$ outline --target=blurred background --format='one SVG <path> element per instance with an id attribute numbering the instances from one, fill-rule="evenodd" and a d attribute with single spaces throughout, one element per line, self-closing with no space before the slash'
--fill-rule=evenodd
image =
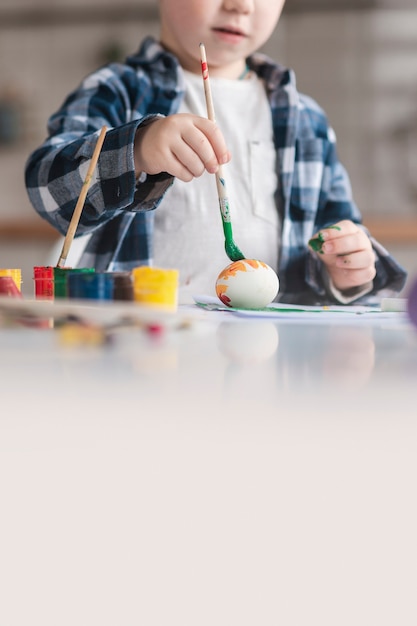
<path id="1" fill-rule="evenodd" d="M 283 16 L 265 51 L 277 60 L 295 69 L 299 89 L 316 98 L 325 109 L 338 137 L 339 154 L 350 174 L 355 198 L 362 212 L 365 224 L 411 273 L 403 294 L 417 274 L 417 5 L 416 0 L 287 0 Z M 57 234 L 32 209 L 25 191 L 23 174 L 26 157 L 45 137 L 47 119 L 85 74 L 109 60 L 118 60 L 137 49 L 142 38 L 148 34 L 158 35 L 157 0 L 0 0 L 0 267 L 21 267 L 23 275 L 23 293 L 33 296 L 32 266 L 45 264 Z"/>

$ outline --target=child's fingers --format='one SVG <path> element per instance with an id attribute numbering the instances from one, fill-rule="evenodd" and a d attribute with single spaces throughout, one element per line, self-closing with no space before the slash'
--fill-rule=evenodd
<path id="1" fill-rule="evenodd" d="M 182 141 L 172 148 L 173 155 L 178 162 L 189 174 L 191 178 L 197 177 L 201 176 L 207 167 L 206 163 L 202 160 L 204 157 L 196 153 L 193 147 Z M 210 154 L 213 155 L 212 150 L 207 150 L 207 159 L 210 160 Z M 177 177 L 184 179 L 183 176 L 179 176 L 176 172 Z M 211 159 L 213 159 L 212 155 Z"/>
<path id="2" fill-rule="evenodd" d="M 321 249 L 324 254 L 328 254 L 343 255 L 358 251 L 371 249 L 371 245 L 369 239 L 364 232 L 358 229 L 354 234 L 347 234 L 340 237 L 327 240 L 324 242 Z"/>
<path id="3" fill-rule="evenodd" d="M 316 233 L 308 242 L 309 247 L 314 251 L 322 254 L 323 252 L 322 248 L 325 241 L 332 237 L 332 231 L 337 233 L 341 233 L 341 225 L 337 224 L 328 227 L 325 229 L 323 229 Z"/>
<path id="4" fill-rule="evenodd" d="M 356 224 L 350 220 L 343 220 L 341 221 L 321 230 L 319 234 L 323 242 L 340 238 L 357 232 L 362 229 L 360 229 L 357 224 Z"/>
<path id="5" fill-rule="evenodd" d="M 197 175 L 201 175 L 205 168 L 209 173 L 214 173 L 218 170 L 219 164 L 227 161 L 229 157 L 226 147 L 223 141 L 219 143 L 212 143 L 213 137 L 217 138 L 216 133 L 212 136 L 211 134 L 206 135 L 203 130 L 196 127 L 186 128 L 182 136 L 184 143 L 182 150 L 185 154 L 185 145 L 190 148 L 195 156 L 194 160 L 194 166 L 198 168 L 197 159 L 202 168 Z M 191 171 L 194 171 L 192 167 Z M 181 157 L 177 154 L 180 159 Z"/>
<path id="6" fill-rule="evenodd" d="M 376 275 L 375 256 L 369 237 L 359 226 L 350 221 L 346 220 L 338 223 L 319 232 L 316 238 L 309 242 L 310 247 L 320 254 L 320 258 L 326 267 L 330 277 L 336 288 L 342 291 L 370 283 Z"/>
<path id="7" fill-rule="evenodd" d="M 372 251 L 365 250 L 363 251 L 350 253 L 348 254 L 336 256 L 334 262 L 334 266 L 339 268 L 343 268 L 347 270 L 351 270 L 364 269 L 369 267 L 373 264 L 374 258 Z"/>
<path id="8" fill-rule="evenodd" d="M 367 235 L 359 226 L 348 220 L 345 220 L 334 225 L 322 230 L 313 238 L 309 242 L 309 246 L 315 251 L 325 255 L 344 255 L 353 252 L 363 250 L 371 250 L 371 243 Z"/>
<path id="9" fill-rule="evenodd" d="M 195 153 L 190 149 L 183 145 L 175 149 L 172 150 L 168 158 L 165 159 L 164 167 L 163 169 L 176 178 L 180 179 L 184 182 L 188 182 L 202 175 L 205 170 L 205 166 Z"/>
<path id="10" fill-rule="evenodd" d="M 188 183 L 192 178 L 200 176 L 206 170 L 211 173 L 216 173 L 220 164 L 225 163 L 231 158 L 222 134 L 214 122 L 198 116 L 183 114 L 178 114 L 155 120 L 145 128 L 137 130 L 135 146 L 135 168 L 148 174 L 157 174 L 164 171 Z"/>
<path id="11" fill-rule="evenodd" d="M 335 286 L 342 291 L 358 286 L 367 284 L 373 280 L 376 274 L 375 265 L 371 264 L 370 266 L 359 269 L 348 269 L 328 268 L 329 274 Z"/>
<path id="12" fill-rule="evenodd" d="M 230 155 L 224 138 L 218 126 L 213 122 L 207 119 L 196 117 L 194 121 L 195 125 L 201 132 L 203 137 L 194 133 L 190 135 L 188 139 L 192 147 L 199 155 L 208 170 L 212 173 L 217 170 L 219 164 L 226 164 L 230 159 Z"/>

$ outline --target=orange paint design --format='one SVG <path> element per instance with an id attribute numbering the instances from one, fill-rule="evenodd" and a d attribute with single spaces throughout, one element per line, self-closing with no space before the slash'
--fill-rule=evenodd
<path id="1" fill-rule="evenodd" d="M 255 269 L 259 268 L 260 267 L 266 268 L 267 266 L 265 263 L 254 259 L 245 259 L 246 263 L 248 264 Z"/>
<path id="2" fill-rule="evenodd" d="M 216 293 L 219 299 L 227 306 L 231 306 L 231 302 L 230 298 L 226 295 L 227 289 L 228 291 L 228 286 L 219 284 L 217 284 L 216 287 Z"/>
<path id="3" fill-rule="evenodd" d="M 237 261 L 233 263 L 223 270 L 219 275 L 218 280 L 227 280 L 231 277 L 235 276 L 239 272 L 245 272 L 249 271 L 248 266 L 254 269 L 258 269 L 260 267 L 267 268 L 266 264 L 260 261 L 253 259 L 242 259 L 244 260 Z"/>

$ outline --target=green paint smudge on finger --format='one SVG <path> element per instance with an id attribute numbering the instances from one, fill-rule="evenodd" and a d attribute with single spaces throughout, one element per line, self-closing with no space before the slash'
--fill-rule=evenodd
<path id="1" fill-rule="evenodd" d="M 320 234 L 316 237 L 309 240 L 308 244 L 312 249 L 313 251 L 317 252 L 322 253 L 321 249 L 323 244 L 323 240 L 320 238 Z"/>
<path id="2" fill-rule="evenodd" d="M 325 240 L 324 239 L 321 230 L 317 235 L 316 237 L 312 238 L 308 241 L 308 245 L 312 248 L 313 251 L 323 254 L 322 247 L 323 244 Z M 332 225 L 327 227 L 326 228 L 326 229 L 330 229 L 341 230 L 341 227 L 336 225 Z"/>

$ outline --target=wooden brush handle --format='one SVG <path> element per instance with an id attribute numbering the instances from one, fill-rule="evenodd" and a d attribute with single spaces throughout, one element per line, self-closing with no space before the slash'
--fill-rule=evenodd
<path id="1" fill-rule="evenodd" d="M 103 126 L 97 141 L 83 185 L 74 210 L 64 241 L 62 250 L 56 267 L 64 267 L 80 218 L 94 171 L 99 157 L 107 130 L 107 126 Z"/>

